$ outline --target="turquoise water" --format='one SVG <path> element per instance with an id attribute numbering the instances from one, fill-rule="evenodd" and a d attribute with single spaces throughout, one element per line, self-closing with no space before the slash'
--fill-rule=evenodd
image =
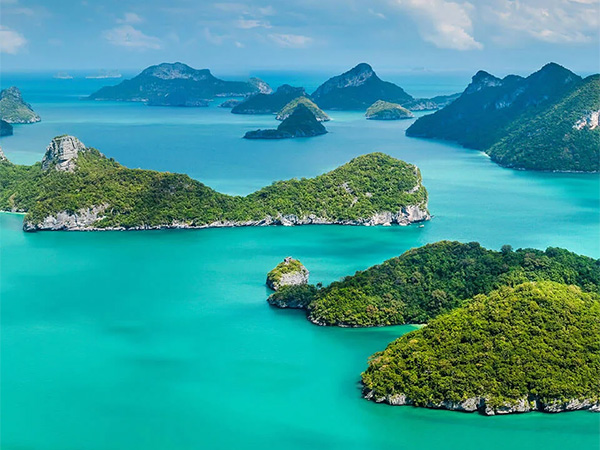
<path id="1" fill-rule="evenodd" d="M 245 130 L 277 124 L 270 116 L 236 116 L 215 106 L 207 109 L 148 108 L 142 105 L 86 102 L 77 99 L 103 81 L 85 79 L 68 86 L 57 80 L 19 78 L 25 94 L 44 120 L 39 124 L 15 127 L 15 135 L 0 141 L 7 156 L 15 162 L 30 163 L 40 159 L 49 140 L 56 134 L 70 133 L 128 166 L 185 172 L 224 192 L 244 194 L 277 179 L 316 175 L 369 151 L 382 151 L 421 166 L 434 219 L 423 227 L 350 227 L 328 226 L 139 232 L 71 233 L 22 233 L 22 215 L 0 214 L 2 449 L 261 449 L 276 445 L 286 449 L 366 448 L 370 449 L 449 448 L 598 448 L 600 416 L 586 412 L 493 417 L 378 405 L 360 399 L 359 376 L 371 354 L 413 327 L 408 326 L 358 330 L 311 326 L 300 312 L 275 310 L 266 304 L 265 274 L 287 254 L 300 258 L 311 271 L 311 281 L 328 283 L 417 246 L 442 239 L 475 240 L 495 249 L 504 244 L 544 248 L 551 244 L 599 258 L 600 182 L 596 175 L 526 173 L 499 168 L 480 153 L 447 144 L 406 138 L 403 133 L 409 122 L 384 123 L 367 121 L 358 113 L 333 113 L 328 135 L 314 139 L 274 142 L 240 140 Z M 435 93 L 446 93 L 447 79 L 429 87 Z"/>

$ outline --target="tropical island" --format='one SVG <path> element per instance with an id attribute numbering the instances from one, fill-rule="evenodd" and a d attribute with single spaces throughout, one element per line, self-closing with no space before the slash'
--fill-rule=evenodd
<path id="1" fill-rule="evenodd" d="M 597 117 L 600 110 L 600 80 L 597 74 L 584 79 L 554 62 L 525 78 L 512 74 L 502 79 L 483 71 L 478 72 L 458 99 L 436 113 L 419 118 L 406 132 L 407 136 L 452 140 L 466 147 L 484 151 L 497 163 L 510 168 L 534 170 L 559 171 L 596 172 L 600 170 L 600 130 L 597 126 Z"/>
<path id="2" fill-rule="evenodd" d="M 267 274 L 267 278 L 266 283 L 269 288 L 276 291 L 285 286 L 298 286 L 308 284 L 309 276 L 309 272 L 301 262 L 291 257 L 287 257 Z"/>
<path id="3" fill-rule="evenodd" d="M 276 119 L 282 121 L 288 118 L 296 109 L 299 105 L 303 105 L 310 110 L 310 112 L 314 115 L 316 120 L 320 122 L 325 122 L 331 120 L 329 116 L 322 110 L 311 100 L 304 96 L 300 96 L 286 104 L 277 114 Z"/>
<path id="4" fill-rule="evenodd" d="M 350 70 L 340 75 L 331 78 L 316 89 L 311 98 L 320 108 L 334 110 L 365 110 L 377 100 L 384 100 L 390 102 L 402 104 L 413 100 L 413 97 L 408 94 L 400 87 L 392 83 L 381 80 L 376 74 L 370 65 L 365 63 L 361 63 Z"/>
<path id="5" fill-rule="evenodd" d="M 0 210 L 25 212 L 24 230 L 142 230 L 166 228 L 195 228 L 249 226 L 323 224 L 364 225 L 396 224 L 405 225 L 429 219 L 427 191 L 422 184 L 420 171 L 417 167 L 381 153 L 373 153 L 358 157 L 330 172 L 310 179 L 303 178 L 277 182 L 245 197 L 221 194 L 186 175 L 127 168 L 84 144 L 73 136 L 64 135 L 54 138 L 48 147 L 42 161 L 31 166 L 16 165 L 7 160 L 0 162 Z"/>
<path id="6" fill-rule="evenodd" d="M 579 287 L 547 281 L 521 283 L 514 287 L 504 286 L 485 295 L 477 295 L 455 310 L 429 322 L 426 326 L 404 335 L 370 358 L 367 370 L 362 374 L 363 396 L 368 399 L 393 405 L 409 405 L 469 412 L 478 411 L 486 415 L 521 413 L 530 411 L 557 412 L 587 409 L 600 411 L 600 296 L 596 293 L 587 293 Z"/>
<path id="7" fill-rule="evenodd" d="M 387 102 L 379 99 L 368 108 L 365 115 L 367 119 L 374 120 L 396 120 L 413 118 L 414 116 L 409 110 L 396 103 Z"/>
<path id="8" fill-rule="evenodd" d="M 27 124 L 39 122 L 41 120 L 39 116 L 27 102 L 25 102 L 20 91 L 17 87 L 14 86 L 0 91 L 0 119 L 9 124 Z M 3 125 L 6 131 L 10 129 L 4 125 Z"/>
<path id="9" fill-rule="evenodd" d="M 125 80 L 115 86 L 106 86 L 89 96 L 89 100 L 104 100 L 142 102 L 152 106 L 208 106 L 208 102 L 215 97 L 243 97 L 263 92 L 271 92 L 268 86 L 263 80 L 253 79 L 246 82 L 234 81 L 225 81 L 214 77 L 208 69 L 199 70 L 182 63 L 164 63 L 147 68 L 130 80 Z"/>
<path id="10" fill-rule="evenodd" d="M 313 113 L 303 104 L 298 104 L 290 115 L 275 129 L 256 130 L 247 132 L 244 137 L 246 139 L 281 139 L 305 137 L 311 137 L 326 134 L 327 130 L 317 119 Z"/>
<path id="11" fill-rule="evenodd" d="M 304 88 L 300 87 L 295 87 L 285 84 L 277 88 L 276 92 L 270 93 L 259 93 L 248 98 L 239 104 L 234 106 L 231 112 L 234 114 L 275 114 L 290 102 L 298 97 L 306 95 Z"/>
<path id="12" fill-rule="evenodd" d="M 410 250 L 401 255 L 324 287 L 313 287 L 314 296 L 309 297 L 307 288 L 292 287 L 278 291 L 269 302 L 277 306 L 287 307 L 290 301 L 306 311 L 308 319 L 314 324 L 326 326 L 363 327 L 426 323 L 430 320 L 457 308 L 466 300 L 478 294 L 486 294 L 505 285 L 513 286 L 528 281 L 546 280 L 575 285 L 589 292 L 600 293 L 600 261 L 558 248 L 549 248 L 545 251 L 533 249 L 519 249 L 515 251 L 507 245 L 501 251 L 487 250 L 477 243 L 466 243 L 441 241 Z M 298 302 L 296 296 L 301 296 L 304 302 Z"/>

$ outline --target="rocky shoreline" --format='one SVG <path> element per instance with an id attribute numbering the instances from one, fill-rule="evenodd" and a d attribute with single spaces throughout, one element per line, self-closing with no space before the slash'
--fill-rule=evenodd
<path id="1" fill-rule="evenodd" d="M 547 413 L 555 413 L 582 410 L 587 410 L 593 412 L 600 412 L 600 400 L 584 399 L 571 399 L 566 401 L 556 400 L 549 402 L 544 402 L 534 396 L 525 397 L 511 402 L 505 402 L 498 406 L 493 406 L 488 404 L 489 400 L 484 397 L 475 397 L 469 398 L 461 402 L 455 402 L 447 400 L 438 402 L 430 402 L 425 405 L 415 405 L 414 401 L 403 394 L 389 395 L 382 398 L 376 398 L 372 390 L 365 390 L 363 393 L 363 398 L 374 401 L 377 403 L 384 403 L 394 406 L 408 406 L 423 407 L 433 409 L 442 409 L 463 412 L 477 412 L 487 416 L 502 415 L 518 413 L 523 413 L 535 411 Z"/>
<path id="2" fill-rule="evenodd" d="M 86 209 L 72 215 L 65 211 L 46 217 L 43 222 L 35 223 L 28 221 L 24 221 L 23 230 L 28 232 L 41 231 L 134 231 L 168 229 L 190 229 L 223 228 L 254 226 L 272 226 L 325 225 L 374 226 L 380 225 L 385 226 L 397 225 L 404 226 L 428 220 L 432 218 L 425 207 L 414 205 L 409 206 L 396 213 L 386 212 L 377 213 L 369 218 L 350 220 L 331 220 L 313 215 L 305 216 L 300 218 L 295 215 L 279 215 L 275 217 L 268 216 L 261 220 L 239 221 L 218 221 L 202 225 L 192 225 L 188 223 L 175 221 L 169 224 L 164 224 L 153 226 L 144 225 L 132 227 L 93 227 L 93 223 L 103 219 L 102 213 L 107 209 L 109 205 L 101 205 Z"/>

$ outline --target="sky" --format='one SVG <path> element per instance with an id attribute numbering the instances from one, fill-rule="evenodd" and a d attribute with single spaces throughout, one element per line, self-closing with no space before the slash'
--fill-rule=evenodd
<path id="1" fill-rule="evenodd" d="M 259 0 L 219 1 L 187 0 L 0 0 L 0 71 L 139 70 L 156 63 L 182 61 L 196 68 L 209 68 L 215 73 L 251 72 L 257 70 L 345 71 L 359 62 L 369 62 L 377 71 L 475 71 L 481 69 L 500 75 L 532 72 L 548 62 L 554 61 L 580 73 L 600 72 L 600 0 Z"/>

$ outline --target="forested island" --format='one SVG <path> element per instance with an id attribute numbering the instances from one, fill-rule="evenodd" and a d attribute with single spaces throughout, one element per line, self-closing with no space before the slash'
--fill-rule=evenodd
<path id="1" fill-rule="evenodd" d="M 308 297 L 306 287 L 282 289 L 272 296 L 270 303 L 284 307 L 289 300 L 297 303 L 294 296 L 301 295 L 305 302 L 299 306 L 307 310 L 309 321 L 319 325 L 351 327 L 362 327 L 425 323 L 460 306 L 463 301 L 477 294 L 485 294 L 504 285 L 514 285 L 529 281 L 547 280 L 576 285 L 590 292 L 600 292 L 600 261 L 558 248 L 549 248 L 545 251 L 533 249 L 519 249 L 514 251 L 507 245 L 501 251 L 487 250 L 477 243 L 466 243 L 441 241 L 410 250 L 399 256 L 314 291 L 314 296 Z"/>
<path id="2" fill-rule="evenodd" d="M 281 139 L 305 137 L 311 137 L 326 134 L 327 130 L 322 123 L 318 121 L 313 112 L 307 108 L 304 104 L 300 103 L 294 107 L 292 112 L 281 123 L 276 129 L 261 129 L 254 131 L 247 132 L 244 137 L 247 139 Z"/>
<path id="3" fill-rule="evenodd" d="M 134 78 L 122 82 L 115 86 L 106 86 L 89 96 L 89 100 L 105 100 L 143 102 L 152 106 L 208 106 L 208 102 L 215 97 L 241 97 L 261 93 L 270 93 L 271 89 L 264 81 L 254 78 L 246 82 L 236 81 L 226 81 L 214 77 L 208 69 L 199 70 L 179 62 L 177 63 L 164 63 L 147 68 Z"/>
<path id="4" fill-rule="evenodd" d="M 415 116 L 407 109 L 398 104 L 384 101 L 382 100 L 378 100 L 368 108 L 365 115 L 367 119 L 374 120 L 396 120 L 412 118 Z"/>
<path id="5" fill-rule="evenodd" d="M 330 120 L 330 117 L 322 110 L 311 100 L 305 96 L 300 96 L 291 101 L 282 108 L 277 114 L 276 119 L 282 121 L 289 117 L 296 109 L 300 105 L 302 105 L 309 109 L 311 113 L 315 116 L 316 120 L 320 122 L 325 122 Z"/>
<path id="6" fill-rule="evenodd" d="M 3 122 L 2 127 L 3 135 L 12 134 L 12 127 L 7 126 L 6 124 L 27 124 L 39 122 L 41 120 L 39 116 L 27 102 L 25 102 L 20 91 L 17 87 L 14 86 L 0 91 L 0 118 Z"/>
<path id="7" fill-rule="evenodd" d="M 276 92 L 270 93 L 260 93 L 252 96 L 232 108 L 232 113 L 237 114 L 275 114 L 285 107 L 288 103 L 297 98 L 306 95 L 304 88 L 300 87 L 295 87 L 285 84 L 277 88 Z"/>
<path id="8" fill-rule="evenodd" d="M 7 160 L 0 162 L 0 210 L 26 212 L 24 227 L 25 231 L 46 230 L 139 230 L 165 228 L 197 228 L 243 226 L 322 224 L 362 225 L 397 224 L 404 225 L 430 219 L 427 207 L 427 192 L 421 181 L 421 174 L 417 167 L 381 153 L 374 153 L 358 157 L 332 171 L 314 178 L 279 181 L 245 197 L 221 194 L 186 175 L 127 168 L 101 154 L 98 150 L 87 147 L 75 137 L 66 135 L 53 138 L 41 162 L 30 166 L 16 165 Z"/>
<path id="9" fill-rule="evenodd" d="M 407 136 L 443 139 L 454 141 L 467 147 L 484 151 L 496 162 L 510 168 L 535 170 L 558 171 L 597 172 L 600 168 L 600 129 L 597 125 L 600 111 L 600 84 L 598 74 L 582 80 L 579 76 L 559 65 L 551 63 L 526 78 L 510 75 L 501 79 L 481 70 L 474 76 L 471 83 L 457 100 L 433 114 L 419 118 L 407 131 Z"/>
<path id="10" fill-rule="evenodd" d="M 485 295 L 476 296 L 454 311 L 429 322 L 426 326 L 404 335 L 370 358 L 368 368 L 362 375 L 364 398 L 393 405 L 408 405 L 471 412 L 478 411 L 486 415 L 521 413 L 530 411 L 557 412 L 587 409 L 600 411 L 600 298 L 597 293 L 587 293 L 579 287 L 545 281 L 521 283 L 514 287 L 504 286 Z"/>

